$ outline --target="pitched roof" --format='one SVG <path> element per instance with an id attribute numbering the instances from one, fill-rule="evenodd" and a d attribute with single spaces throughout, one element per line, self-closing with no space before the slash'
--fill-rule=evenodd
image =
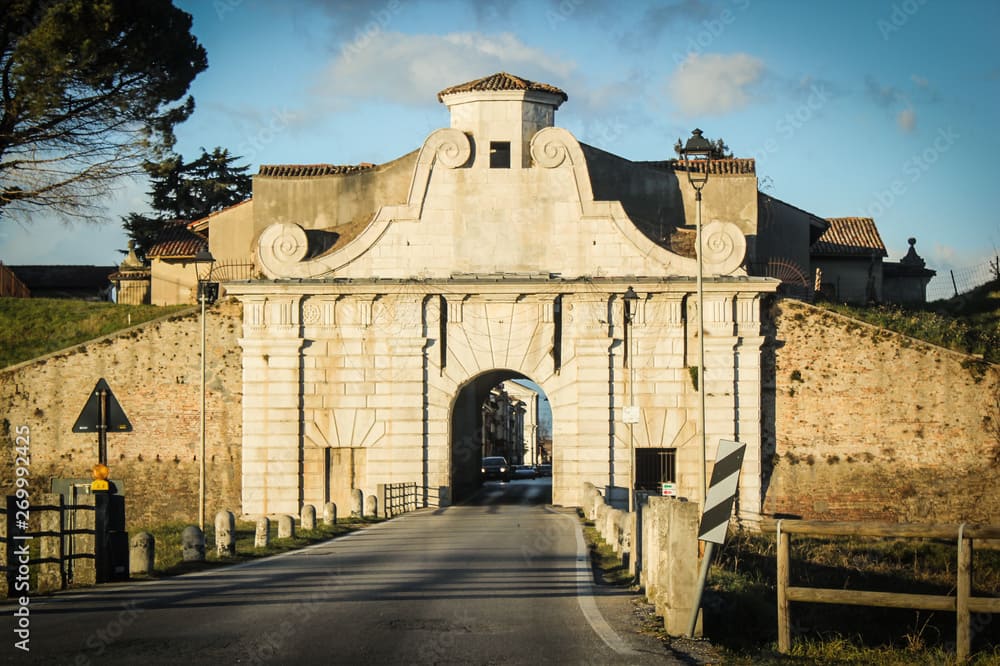
<path id="1" fill-rule="evenodd" d="M 259 176 L 274 177 L 308 177 L 349 174 L 367 170 L 373 168 L 374 164 L 365 162 L 357 165 L 314 164 L 308 165 L 289 164 L 281 165 L 261 165 L 258 174 Z"/>
<path id="2" fill-rule="evenodd" d="M 883 257 L 889 256 L 873 219 L 866 217 L 844 217 L 842 218 L 825 218 L 831 225 L 812 247 L 810 252 L 814 255 L 852 256 L 869 257 L 873 254 Z"/>
<path id="3" fill-rule="evenodd" d="M 563 101 L 568 101 L 568 96 L 563 90 L 551 85 L 532 81 L 504 72 L 500 72 L 492 75 L 446 88 L 438 93 L 438 100 L 443 102 L 443 96 L 456 93 L 482 91 L 502 91 L 513 90 L 546 92 L 560 96 Z"/>
<path id="4" fill-rule="evenodd" d="M 202 248 L 207 249 L 208 243 L 204 237 L 188 229 L 185 222 L 179 221 L 174 224 L 164 228 L 153 245 L 146 253 L 146 257 L 177 258 L 194 257 Z"/>
<path id="5" fill-rule="evenodd" d="M 208 231 L 210 221 L 216 216 L 220 214 L 234 209 L 252 201 L 252 196 L 242 201 L 213 212 L 203 218 L 188 223 L 187 228 L 197 233 Z"/>

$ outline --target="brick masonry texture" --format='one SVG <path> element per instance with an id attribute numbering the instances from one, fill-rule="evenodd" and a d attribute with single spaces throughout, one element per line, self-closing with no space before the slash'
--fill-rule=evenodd
<path id="1" fill-rule="evenodd" d="M 989 425 L 998 419 L 996 396 L 1000 386 L 1000 368 L 981 361 L 794 301 L 782 301 L 774 307 L 775 344 L 765 351 L 765 377 L 771 375 L 775 385 L 763 389 L 775 399 L 771 406 L 765 397 L 764 457 L 773 464 L 773 475 L 765 484 L 764 513 L 795 514 L 807 519 L 848 520 L 868 519 L 905 522 L 995 522 L 1000 512 L 1000 463 L 996 458 L 1000 441 Z"/>
<path id="2" fill-rule="evenodd" d="M 985 419 L 997 419 L 995 397 L 1000 381 L 998 367 L 970 364 L 970 358 L 792 301 L 780 301 L 766 318 L 776 343 L 765 346 L 763 361 L 764 395 L 762 433 L 765 452 L 765 511 L 819 519 L 863 519 L 924 522 L 992 522 L 1000 512 L 1000 465 L 995 460 L 999 443 Z M 31 429 L 32 492 L 49 492 L 49 478 L 88 478 L 97 457 L 97 436 L 70 432 L 96 380 L 105 377 L 133 424 L 134 433 L 108 435 L 111 477 L 124 482 L 129 530 L 173 520 L 194 523 L 197 517 L 199 425 L 199 315 L 195 312 L 154 321 L 0 372 L 0 493 L 13 492 L 14 428 L 27 424 Z M 238 338 L 242 329 L 240 305 L 228 302 L 214 306 L 208 314 L 208 517 L 225 508 L 241 515 L 242 370 Z"/>
<path id="3" fill-rule="evenodd" d="M 152 321 L 0 372 L 0 434 L 4 451 L 0 464 L 0 493 L 13 492 L 14 434 L 18 425 L 31 427 L 31 492 L 49 492 L 50 478 L 91 478 L 91 468 L 98 460 L 96 435 L 70 432 L 97 380 L 104 377 L 133 425 L 133 433 L 108 434 L 108 462 L 113 480 L 122 481 L 125 497 L 128 530 L 174 520 L 196 523 L 199 485 L 200 327 L 198 311 Z M 207 479 L 206 508 L 208 519 L 224 508 L 240 514 L 241 423 L 241 355 L 237 340 L 241 330 L 240 306 L 226 302 L 209 309 L 207 321 Z"/>

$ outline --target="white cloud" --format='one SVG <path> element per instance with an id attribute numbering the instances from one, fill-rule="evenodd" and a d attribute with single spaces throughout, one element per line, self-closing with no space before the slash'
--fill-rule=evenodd
<path id="1" fill-rule="evenodd" d="M 761 80 L 765 70 L 763 61 L 745 53 L 737 53 L 732 55 L 691 53 L 674 73 L 668 84 L 668 91 L 680 111 L 687 115 L 721 115 L 744 108 L 750 101 L 752 89 Z"/>
<path id="2" fill-rule="evenodd" d="M 558 86 L 570 76 L 575 64 L 549 55 L 542 50 L 528 46 L 513 34 L 486 35 L 474 32 L 455 33 L 444 35 L 407 35 L 399 33 L 378 31 L 345 44 L 335 59 L 325 71 L 321 92 L 331 96 L 381 100 L 410 105 L 436 104 L 435 93 L 446 87 L 502 71 Z"/>
<path id="3" fill-rule="evenodd" d="M 897 120 L 898 125 L 903 132 L 908 133 L 912 132 L 916 125 L 916 112 L 911 108 L 907 108 L 898 113 Z"/>

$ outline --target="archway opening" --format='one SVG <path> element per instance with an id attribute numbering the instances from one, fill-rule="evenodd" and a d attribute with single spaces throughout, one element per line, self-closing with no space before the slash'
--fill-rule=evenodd
<path id="1" fill-rule="evenodd" d="M 547 499 L 551 502 L 552 448 L 552 416 L 548 399 L 541 387 L 522 374 L 508 370 L 493 370 L 477 376 L 460 389 L 453 405 L 451 417 L 451 475 L 452 499 L 457 502 L 469 499 L 486 483 L 495 481 L 503 483 L 541 479 L 548 486 Z M 497 464 L 497 458 L 503 458 L 503 464 Z"/>

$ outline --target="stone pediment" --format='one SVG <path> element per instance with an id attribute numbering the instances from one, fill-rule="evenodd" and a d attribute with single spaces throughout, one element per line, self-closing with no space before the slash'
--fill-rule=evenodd
<path id="1" fill-rule="evenodd" d="M 321 230 L 290 220 L 267 226 L 259 237 L 257 250 L 260 266 L 269 278 L 317 279 L 348 278 L 444 279 L 457 275 L 558 274 L 564 278 L 627 276 L 667 277 L 696 275 L 697 260 L 676 254 L 653 242 L 632 223 L 619 201 L 595 200 L 584 152 L 575 138 L 566 129 L 545 126 L 530 139 L 530 167 L 489 168 L 490 141 L 479 141 L 457 128 L 438 129 L 427 138 L 418 154 L 406 202 L 382 205 L 362 231 L 345 243 L 330 242 Z M 712 219 L 703 226 L 705 276 L 742 275 L 747 239 L 736 224 Z"/>

